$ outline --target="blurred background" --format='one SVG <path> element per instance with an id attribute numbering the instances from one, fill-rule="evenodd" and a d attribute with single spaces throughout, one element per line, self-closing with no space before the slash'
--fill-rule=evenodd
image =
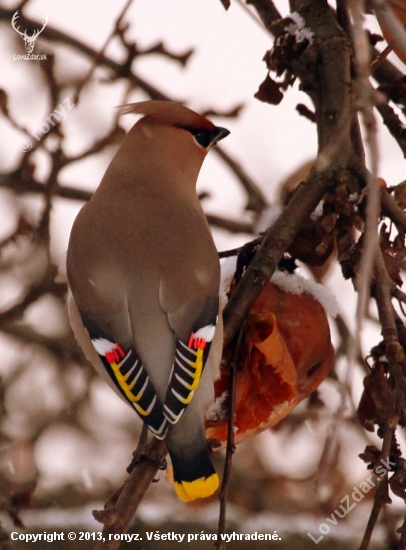
<path id="1" fill-rule="evenodd" d="M 92 515 L 124 480 L 140 431 L 138 418 L 99 378 L 78 349 L 67 321 L 65 256 L 70 230 L 76 214 L 98 185 L 123 136 L 136 120 L 130 114 L 118 119 L 116 106 L 149 98 L 178 100 L 232 131 L 219 152 L 211 151 L 199 176 L 198 187 L 219 251 L 237 248 L 265 229 L 279 213 L 281 187 L 287 178 L 317 154 L 316 126 L 295 109 L 299 103 L 312 108 L 309 98 L 294 85 L 288 88 L 279 106 L 264 103 L 253 97 L 267 73 L 263 57 L 274 42 L 251 8 L 236 0 L 226 12 L 219 0 L 135 0 L 131 2 L 39 0 L 0 1 L 0 299 L 0 501 L 2 536 L 24 523 L 28 532 L 63 530 L 102 530 Z M 277 532 L 282 540 L 277 542 L 280 548 L 314 548 L 308 532 L 319 538 L 319 526 L 339 506 L 340 500 L 370 475 L 359 456 L 367 444 L 378 444 L 378 437 L 361 429 L 355 417 L 365 371 L 358 365 L 346 380 L 345 330 L 353 331 L 356 300 L 351 282 L 344 280 L 338 265 L 333 265 L 322 282 L 338 299 L 342 325 L 330 318 L 332 338 L 338 354 L 333 373 L 314 394 L 279 424 L 238 447 L 233 462 L 227 517 L 231 530 Z M 218 515 L 218 497 L 188 505 L 179 501 L 161 472 L 159 482 L 152 484 L 138 510 L 134 529 L 185 532 L 215 532 Z M 317 548 L 357 548 L 372 506 L 372 491 L 322 539 Z M 390 187 L 405 179 L 403 154 L 379 120 L 379 174 Z M 375 545 L 389 547 L 400 521 L 402 500 L 393 496 L 393 506 L 386 509 L 374 534 Z M 22 37 L 12 28 L 11 18 L 18 9 L 20 29 L 40 27 L 47 14 L 49 23 L 36 42 L 33 54 L 47 56 L 43 61 L 18 59 L 26 53 Z M 361 339 L 363 357 L 380 339 L 375 308 L 371 307 Z M 328 454 L 331 422 L 340 407 L 342 392 L 348 391 L 345 411 L 332 453 Z M 281 0 L 275 3 L 283 17 L 289 13 L 288 2 Z M 367 26 L 373 32 L 379 32 L 374 19 L 368 15 Z M 60 112 L 61 123 L 52 125 L 49 116 Z M 298 270 L 307 278 L 315 277 L 303 264 Z M 216 454 L 216 465 L 221 472 L 224 455 Z M 196 548 L 212 548 L 213 543 L 195 543 Z M 77 548 L 54 541 L 53 548 Z M 161 548 L 146 542 L 138 548 Z M 401 63 L 391 54 L 390 60 L 401 69 Z M 13 543 L 10 548 L 22 548 L 24 543 Z"/>

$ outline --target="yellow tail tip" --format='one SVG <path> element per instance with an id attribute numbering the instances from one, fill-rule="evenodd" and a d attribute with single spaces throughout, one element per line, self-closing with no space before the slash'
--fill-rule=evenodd
<path id="1" fill-rule="evenodd" d="M 215 473 L 206 478 L 202 477 L 191 482 L 184 481 L 179 483 L 180 482 L 174 482 L 175 490 L 180 499 L 186 502 L 192 501 L 198 498 L 205 498 L 211 496 L 216 491 L 219 486 L 219 480 L 218 475 Z"/>

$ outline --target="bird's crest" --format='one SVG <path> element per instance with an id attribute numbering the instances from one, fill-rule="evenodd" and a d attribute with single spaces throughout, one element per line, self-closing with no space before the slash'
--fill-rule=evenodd
<path id="1" fill-rule="evenodd" d="M 213 130 L 215 127 L 212 122 L 203 116 L 180 104 L 175 102 L 158 100 L 151 100 L 140 102 L 124 105 L 119 107 L 119 115 L 132 113 L 142 115 L 144 119 L 148 119 L 148 121 L 159 123 L 163 125 L 201 129 Z"/>

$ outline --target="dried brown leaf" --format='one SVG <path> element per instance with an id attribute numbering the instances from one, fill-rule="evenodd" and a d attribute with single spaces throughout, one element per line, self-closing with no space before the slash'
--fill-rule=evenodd
<path id="1" fill-rule="evenodd" d="M 395 199 L 399 206 L 404 209 L 406 208 L 406 181 L 405 181 L 394 187 L 394 189 Z"/>
<path id="2" fill-rule="evenodd" d="M 400 275 L 400 269 L 395 259 L 391 254 L 384 250 L 383 255 L 385 264 L 388 274 L 393 282 L 400 286 L 404 283 Z"/>
<path id="3" fill-rule="evenodd" d="M 269 103 L 274 105 L 278 105 L 283 99 L 283 94 L 280 90 L 279 86 L 268 74 L 266 78 L 260 85 L 258 91 L 254 95 L 254 97 L 263 102 Z"/>
<path id="4" fill-rule="evenodd" d="M 406 496 L 406 469 L 401 469 L 394 474 L 389 481 L 390 487 L 393 493 L 397 496 L 405 500 Z"/>

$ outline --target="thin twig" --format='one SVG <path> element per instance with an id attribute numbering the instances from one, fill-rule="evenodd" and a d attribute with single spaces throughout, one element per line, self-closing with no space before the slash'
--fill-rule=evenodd
<path id="1" fill-rule="evenodd" d="M 246 4 L 254 6 L 264 26 L 271 35 L 276 37 L 280 34 L 280 30 L 275 23 L 281 19 L 281 15 L 275 6 L 272 0 L 246 0 Z"/>
<path id="2" fill-rule="evenodd" d="M 380 457 L 387 461 L 391 452 L 393 437 L 399 418 L 396 419 L 395 415 L 399 405 L 399 397 L 403 402 L 405 387 L 404 379 L 398 361 L 399 357 L 404 357 L 404 353 L 397 339 L 397 332 L 396 323 L 391 302 L 391 289 L 393 285 L 387 273 L 380 249 L 376 255 L 375 263 L 376 295 L 379 316 L 382 326 L 382 334 L 384 339 L 390 374 L 393 376 L 392 381 L 389 386 L 386 408 L 385 422 L 382 427 L 383 443 Z M 385 477 L 381 480 L 375 495 L 374 503 L 359 550 L 368 550 L 373 531 L 378 519 L 379 513 L 384 505 L 391 502 L 388 493 L 388 472 L 385 468 Z"/>
<path id="3" fill-rule="evenodd" d="M 171 101 L 180 101 L 169 96 L 132 72 L 131 67 L 121 65 L 104 54 L 100 55 L 97 51 L 71 36 L 59 31 L 48 25 L 44 30 L 41 36 L 51 41 L 72 47 L 80 52 L 92 60 L 99 56 L 99 66 L 104 66 L 110 68 L 114 73 L 117 78 L 124 78 L 134 87 L 143 90 L 151 99 Z M 262 192 L 252 179 L 245 172 L 241 165 L 219 146 L 212 149 L 230 168 L 235 174 L 247 193 L 248 197 L 247 208 L 253 210 L 259 214 L 267 204 L 267 202 Z M 14 11 L 0 7 L 0 20 L 8 21 L 12 18 Z M 29 19 L 25 18 L 26 27 L 30 32 L 35 30 L 38 26 L 37 22 Z M 267 4 L 270 0 L 259 0 Z"/>
<path id="4" fill-rule="evenodd" d="M 237 177 L 247 193 L 248 199 L 245 209 L 255 211 L 259 215 L 264 208 L 268 206 L 268 203 L 263 193 L 249 175 L 245 171 L 239 163 L 234 159 L 220 146 L 216 146 L 214 149 L 219 157 L 226 163 Z"/>
<path id="5" fill-rule="evenodd" d="M 382 480 L 378 486 L 375 496 L 373 506 L 367 525 L 359 550 L 368 550 L 373 530 L 375 526 L 378 519 L 379 514 L 384 504 L 389 503 L 388 498 L 388 480 L 386 474 L 386 478 Z"/>
<path id="6" fill-rule="evenodd" d="M 384 62 L 376 67 L 372 75 L 373 77 L 378 83 L 387 96 L 395 103 L 406 107 L 406 88 L 404 83 L 403 74 L 400 70 L 395 67 L 387 58 Z M 372 56 L 375 57 L 379 57 L 380 53 L 376 48 L 371 48 Z"/>
<path id="7" fill-rule="evenodd" d="M 0 326 L 8 324 L 14 321 L 19 320 L 29 306 L 36 302 L 40 298 L 46 294 L 51 293 L 60 296 L 65 296 L 67 291 L 67 285 L 64 283 L 56 283 L 52 280 L 49 279 L 48 273 L 43 280 L 30 288 L 22 300 L 4 312 L 0 312 Z"/>
<path id="8" fill-rule="evenodd" d="M 378 66 L 382 65 L 382 63 L 386 60 L 388 56 L 393 50 L 393 45 L 389 43 L 384 49 L 378 56 L 374 58 L 371 64 L 370 68 L 372 73 L 376 70 Z"/>
<path id="9" fill-rule="evenodd" d="M 218 252 L 219 259 L 226 258 L 238 255 L 242 248 L 243 247 L 238 247 L 236 248 Z"/>
<path id="10" fill-rule="evenodd" d="M 226 455 L 222 482 L 219 495 L 220 502 L 220 506 L 218 530 L 218 541 L 215 546 L 219 550 L 225 550 L 225 542 L 221 539 L 225 532 L 226 522 L 226 508 L 228 487 L 231 471 L 232 457 L 236 448 L 234 440 L 234 426 L 235 416 L 236 394 L 237 372 L 237 368 L 240 361 L 240 353 L 241 347 L 245 333 L 245 325 L 243 325 L 240 330 L 229 367 L 230 371 L 229 404 Z"/>
<path id="11" fill-rule="evenodd" d="M 73 103 L 78 104 L 80 100 L 80 94 L 83 89 L 91 79 L 92 76 L 100 61 L 104 55 L 107 48 L 113 38 L 115 37 L 123 19 L 133 1 L 134 0 L 127 0 L 127 1 L 119 15 L 116 20 L 112 31 L 105 41 L 102 47 L 99 52 L 94 58 L 91 66 L 86 76 L 78 86 L 74 98 Z"/>
<path id="12" fill-rule="evenodd" d="M 45 193 L 45 188 L 44 184 L 36 180 L 30 174 L 30 177 L 19 177 L 20 173 L 15 172 L 8 174 L 0 174 L 0 187 L 13 190 L 16 195 L 28 193 L 41 194 Z M 93 193 L 73 186 L 65 185 L 58 185 L 55 191 L 55 195 L 63 198 L 87 202 L 92 197 Z"/>
<path id="13" fill-rule="evenodd" d="M 400 119 L 391 106 L 387 103 L 383 102 L 378 102 L 376 107 L 382 118 L 383 122 L 388 129 L 393 138 L 395 139 L 399 146 L 402 152 L 404 157 L 406 158 L 406 132 Z"/>
<path id="14" fill-rule="evenodd" d="M 357 86 L 358 98 L 357 102 L 362 114 L 364 124 L 367 134 L 367 140 L 371 154 L 371 171 L 367 176 L 367 183 L 368 197 L 366 209 L 366 226 L 363 238 L 363 250 L 360 268 L 355 283 L 358 294 L 356 317 L 356 325 L 357 345 L 351 348 L 348 364 L 350 369 L 355 362 L 356 351 L 359 347 L 359 337 L 362 332 L 364 315 L 370 290 L 370 284 L 375 256 L 378 245 L 378 234 L 377 230 L 380 211 L 380 189 L 377 178 L 378 168 L 378 149 L 376 131 L 376 123 L 373 111 L 375 98 L 374 91 L 369 81 L 370 69 L 370 49 L 368 39 L 363 26 L 364 19 L 363 8 L 358 0 L 352 0 L 350 7 L 353 17 L 353 39 L 358 78 Z"/>
<path id="15" fill-rule="evenodd" d="M 394 284 L 390 278 L 386 268 L 381 250 L 379 249 L 376 257 L 375 266 L 376 288 L 376 298 L 380 322 L 382 327 L 382 335 L 384 340 L 386 353 L 388 360 L 388 369 L 397 390 L 396 405 L 396 413 L 404 426 L 406 422 L 406 357 L 405 352 L 399 341 L 398 330 L 392 302 L 392 295 L 404 295 L 399 289 L 393 290 Z M 396 422 L 390 417 L 390 424 L 393 426 Z"/>
<path id="16" fill-rule="evenodd" d="M 153 99 L 164 100 L 169 100 L 168 96 L 131 71 L 132 68 L 124 67 L 119 63 L 105 55 L 101 55 L 100 64 L 109 68 L 119 77 L 127 79 L 130 83 L 144 91 Z M 74 48 L 92 60 L 99 55 L 97 51 L 79 40 L 65 33 L 54 28 L 50 24 L 43 30 L 41 37 L 50 41 Z M 13 15 L 14 11 L 0 7 L 0 19 L 9 22 Z M 25 17 L 24 22 L 28 32 L 33 32 L 38 26 L 38 22 Z"/>
<path id="17" fill-rule="evenodd" d="M 0 174 L 0 187 L 12 189 L 17 194 L 31 194 L 29 193 L 42 194 L 45 192 L 45 185 L 32 178 L 22 180 L 17 177 L 17 174 Z M 231 233 L 243 233 L 252 235 L 256 233 L 253 223 L 230 219 L 212 214 L 206 214 L 206 218 L 211 226 L 228 231 Z M 58 196 L 62 198 L 86 202 L 90 200 L 94 193 L 89 191 L 67 185 L 56 185 L 52 196 Z"/>
<path id="18" fill-rule="evenodd" d="M 381 27 L 389 31 L 395 45 L 402 53 L 406 58 L 406 33 L 401 22 L 395 15 L 388 2 L 381 0 L 371 0 L 371 4 L 375 12 L 376 17 Z"/>
<path id="19" fill-rule="evenodd" d="M 352 337 L 350 330 L 341 314 L 338 314 L 332 321 L 335 325 L 338 332 L 340 336 L 340 343 L 336 350 L 336 360 L 342 356 L 347 356 L 349 347 Z M 360 349 L 359 348 L 357 355 L 357 362 L 362 368 L 366 374 L 369 372 Z"/>
<path id="20" fill-rule="evenodd" d="M 394 223 L 406 231 L 406 217 L 405 213 L 401 207 L 397 203 L 391 194 L 387 190 L 383 190 L 381 194 L 381 204 L 384 214 L 388 216 Z"/>
<path id="21" fill-rule="evenodd" d="M 406 293 L 397 288 L 394 288 L 392 292 L 393 296 L 400 301 L 404 303 L 406 303 Z"/>

